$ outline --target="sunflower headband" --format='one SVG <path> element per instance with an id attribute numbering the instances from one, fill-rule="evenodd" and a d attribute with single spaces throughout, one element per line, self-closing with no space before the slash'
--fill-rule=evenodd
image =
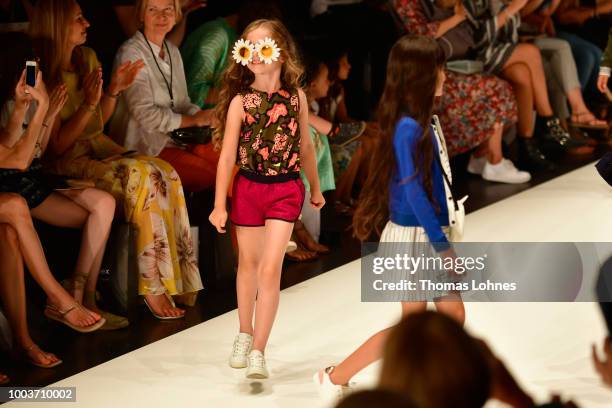
<path id="1" fill-rule="evenodd" d="M 249 40 L 239 39 L 235 44 L 233 49 L 232 56 L 236 63 L 241 64 L 244 66 L 253 61 L 254 52 L 257 51 L 260 59 L 266 64 L 270 64 L 278 60 L 281 50 L 273 39 L 266 37 L 262 40 L 259 40 L 256 44 L 252 44 Z"/>

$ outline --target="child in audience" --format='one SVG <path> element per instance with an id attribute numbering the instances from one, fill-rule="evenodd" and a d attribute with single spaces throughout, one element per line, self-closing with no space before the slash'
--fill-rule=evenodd
<path id="1" fill-rule="evenodd" d="M 454 252 L 447 238 L 448 226 L 448 198 L 445 193 L 443 173 L 450 174 L 444 139 L 431 125 L 435 97 L 441 95 L 445 78 L 444 69 L 445 60 L 443 52 L 434 39 L 420 36 L 403 36 L 393 47 L 389 57 L 387 80 L 379 108 L 378 118 L 383 135 L 377 149 L 373 154 L 373 168 L 360 197 L 353 221 L 355 235 L 362 240 L 366 240 L 386 222 L 380 242 L 400 242 L 411 243 L 416 256 L 454 256 Z M 331 366 L 319 371 L 313 378 L 322 398 L 331 402 L 342 395 L 343 388 L 354 375 L 369 364 L 380 358 L 380 352 L 390 329 L 385 329 L 371 337 L 350 356 L 337 366 Z M 434 300 L 437 309 L 452 316 L 462 324 L 466 315 L 459 293 L 441 291 L 433 293 L 419 293 L 402 303 L 403 315 L 425 310 L 428 300 Z M 425 280 L 428 276 L 425 270 L 415 272 Z M 440 151 L 440 160 L 433 157 Z"/>
<path id="2" fill-rule="evenodd" d="M 231 208 L 231 221 L 236 227 L 239 251 L 237 286 L 240 331 L 235 339 L 229 363 L 232 368 L 247 368 L 246 378 L 267 378 L 269 374 L 265 362 L 264 353 L 278 307 L 282 261 L 295 222 L 300 214 L 305 194 L 299 171 L 303 167 L 310 185 L 310 205 L 320 209 L 325 202 L 320 189 L 313 144 L 308 135 L 308 112 L 306 96 L 299 87 L 302 74 L 293 40 L 285 27 L 278 20 L 257 20 L 248 25 L 234 47 L 233 57 L 236 62 L 226 68 L 216 113 L 219 125 L 216 135 L 217 144 L 222 144 L 216 183 L 215 206 L 209 218 L 220 233 L 224 233 L 227 219 L 226 200 L 233 168 L 236 163 L 241 167 L 234 181 Z"/>
<path id="3" fill-rule="evenodd" d="M 287 258 L 299 261 L 304 261 L 316 258 L 317 254 L 329 253 L 329 248 L 319 243 L 321 215 L 319 211 L 309 206 L 309 184 L 303 168 L 301 174 L 303 182 L 306 188 L 306 198 L 303 206 L 301 220 L 296 221 L 292 239 L 299 245 L 297 250 L 286 254 Z M 309 125 L 310 136 L 315 147 L 317 166 L 317 171 L 321 192 L 331 191 L 335 189 L 334 173 L 329 139 L 327 134 L 321 133 L 313 126 Z M 313 105 L 319 96 L 327 94 L 329 83 L 327 79 L 327 68 L 319 59 L 309 58 L 306 63 L 305 82 L 305 91 L 309 104 L 309 122 L 313 112 Z"/>
<path id="4" fill-rule="evenodd" d="M 564 402 L 555 395 L 550 403 L 537 406 L 533 400 L 516 381 L 503 362 L 491 350 L 485 342 L 470 335 L 454 320 L 443 314 L 430 311 L 426 311 L 406 317 L 392 330 L 384 347 L 382 367 L 378 387 L 383 389 L 400 393 L 409 398 L 420 408 L 479 408 L 485 406 L 489 399 L 495 399 L 502 402 L 504 406 L 516 408 L 577 408 L 572 401 Z"/>
<path id="5" fill-rule="evenodd" d="M 612 27 L 609 33 L 608 43 L 606 48 L 601 62 L 599 76 L 597 85 L 600 92 L 604 93 L 609 92 L 608 83 L 609 78 L 612 70 Z"/>

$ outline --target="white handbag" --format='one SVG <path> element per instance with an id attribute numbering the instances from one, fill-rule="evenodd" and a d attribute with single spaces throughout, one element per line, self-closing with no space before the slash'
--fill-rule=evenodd
<path id="1" fill-rule="evenodd" d="M 459 200 L 455 200 L 451 190 L 452 182 L 452 177 L 450 165 L 447 152 L 446 145 L 439 119 L 437 115 L 433 115 L 433 129 L 438 142 L 438 150 L 437 155 L 443 174 L 449 219 L 449 228 L 450 232 L 449 240 L 452 242 L 459 242 L 463 239 L 465 219 L 465 212 L 464 203 L 468 197 L 467 195 Z"/>

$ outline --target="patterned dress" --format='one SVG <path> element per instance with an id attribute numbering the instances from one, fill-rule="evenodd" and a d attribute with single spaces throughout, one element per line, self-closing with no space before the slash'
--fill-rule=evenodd
<path id="1" fill-rule="evenodd" d="M 144 295 L 157 295 L 165 293 L 171 295 L 193 293 L 203 288 L 197 263 L 195 259 L 184 195 L 179 176 L 169 164 L 159 159 L 145 156 L 119 157 L 125 150 L 103 133 L 102 111 L 99 104 L 81 135 L 70 148 L 54 161 L 53 168 L 59 174 L 81 179 L 88 179 L 95 182 L 96 187 L 111 193 L 122 207 L 125 219 L 137 229 L 136 244 L 139 273 L 139 294 Z M 67 122 L 78 110 L 84 99 L 84 94 L 77 73 L 63 72 L 63 80 L 67 87 L 68 100 L 60 114 L 62 123 Z M 92 49 L 81 47 L 83 59 L 89 72 L 100 65 Z"/>
<path id="2" fill-rule="evenodd" d="M 517 110 L 516 101 L 511 85 L 496 76 L 477 74 L 465 75 L 447 71 L 447 78 L 444 86 L 443 95 L 439 100 L 436 108 L 436 112 L 444 126 L 448 150 L 451 157 L 470 150 L 487 140 L 493 133 L 494 124 L 499 121 L 505 126 L 511 126 L 517 122 Z M 439 22 L 430 22 L 426 18 L 419 0 L 394 0 L 395 8 L 403 23 L 406 32 L 412 34 L 434 36 L 439 26 Z"/>
<path id="3" fill-rule="evenodd" d="M 299 98 L 297 90 L 281 89 L 270 94 L 250 87 L 245 93 L 241 94 L 244 112 L 243 123 L 239 139 L 237 163 L 241 170 L 263 176 L 274 176 L 293 173 L 299 174 L 300 168 L 300 159 Z"/>

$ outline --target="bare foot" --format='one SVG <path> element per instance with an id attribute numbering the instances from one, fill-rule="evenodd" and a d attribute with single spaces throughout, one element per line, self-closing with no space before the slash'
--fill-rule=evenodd
<path id="1" fill-rule="evenodd" d="M 306 250 L 299 245 L 297 249 L 291 252 L 285 254 L 286 259 L 296 262 L 305 262 L 313 260 L 317 258 L 317 253 Z"/>
<path id="2" fill-rule="evenodd" d="M 172 304 L 166 295 L 162 294 L 163 295 L 145 295 L 145 300 L 149 306 L 157 316 L 164 317 L 175 318 L 184 316 L 186 310 L 173 306 Z"/>
<path id="3" fill-rule="evenodd" d="M 322 254 L 326 254 L 330 252 L 330 249 L 326 246 L 319 243 L 314 239 L 306 228 L 302 221 L 299 220 L 295 222 L 294 231 L 295 235 L 298 239 L 300 244 L 308 251 Z"/>

